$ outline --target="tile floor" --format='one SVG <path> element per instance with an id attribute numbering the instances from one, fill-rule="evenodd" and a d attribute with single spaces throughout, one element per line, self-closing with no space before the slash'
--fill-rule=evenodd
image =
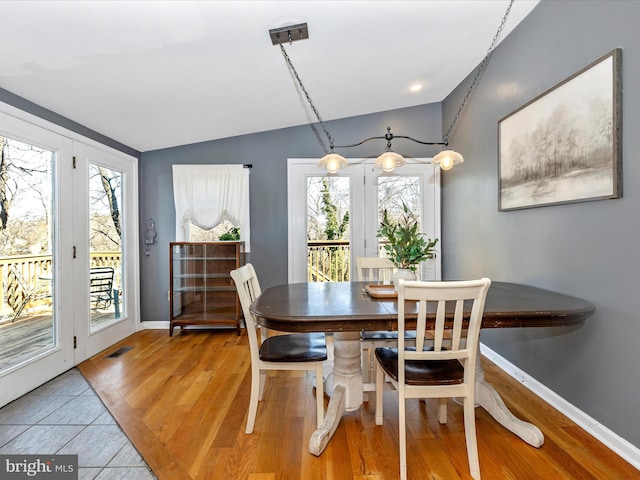
<path id="1" fill-rule="evenodd" d="M 152 480 L 156 479 L 142 458 L 79 371 L 74 368 L 0 409 L 0 454 L 78 454 L 79 480 Z"/>

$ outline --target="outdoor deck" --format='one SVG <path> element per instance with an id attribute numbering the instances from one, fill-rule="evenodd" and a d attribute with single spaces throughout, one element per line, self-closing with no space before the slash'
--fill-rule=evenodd
<path id="1" fill-rule="evenodd" d="M 0 324 L 0 371 L 29 359 L 47 351 L 53 347 L 53 319 L 51 314 L 46 315 L 20 316 L 13 322 L 9 319 Z"/>
<path id="2" fill-rule="evenodd" d="M 30 358 L 35 357 L 50 350 L 54 344 L 53 318 L 50 311 L 37 314 L 29 315 L 20 315 L 12 322 L 10 318 L 0 323 L 0 372 L 14 365 L 20 364 Z M 112 306 L 110 310 L 98 311 L 92 310 L 92 330 L 98 329 L 114 320 L 114 311 Z"/>

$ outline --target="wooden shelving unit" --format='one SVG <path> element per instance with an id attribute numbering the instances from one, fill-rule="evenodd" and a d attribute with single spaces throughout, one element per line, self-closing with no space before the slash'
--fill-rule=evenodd
<path id="1" fill-rule="evenodd" d="M 230 271 L 244 264 L 245 260 L 244 242 L 170 242 L 170 337 L 175 327 L 198 326 L 210 326 L 235 327 L 240 335 L 241 309 L 234 283 L 230 276 Z"/>

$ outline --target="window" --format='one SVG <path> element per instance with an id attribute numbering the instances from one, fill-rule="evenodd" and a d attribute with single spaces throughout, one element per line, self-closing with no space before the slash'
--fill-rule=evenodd
<path id="1" fill-rule="evenodd" d="M 202 240 L 206 241 L 239 239 L 245 241 L 245 249 L 249 252 L 250 226 L 249 203 L 249 170 L 241 165 L 173 165 L 174 200 L 176 211 L 176 241 L 191 241 Z"/>

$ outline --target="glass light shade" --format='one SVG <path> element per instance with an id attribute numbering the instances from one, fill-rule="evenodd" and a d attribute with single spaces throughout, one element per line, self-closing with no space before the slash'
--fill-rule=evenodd
<path id="1" fill-rule="evenodd" d="M 403 156 L 394 152 L 389 150 L 380 155 L 375 161 L 374 166 L 375 168 L 379 168 L 386 172 L 391 172 L 397 167 L 399 167 L 405 164 L 405 161 Z"/>
<path id="2" fill-rule="evenodd" d="M 431 163 L 435 165 L 439 165 L 442 170 L 449 170 L 455 165 L 460 164 L 464 162 L 462 155 L 452 150 L 443 150 L 435 156 L 434 156 Z"/>
<path id="3" fill-rule="evenodd" d="M 336 173 L 342 168 L 346 167 L 348 164 L 347 160 L 339 154 L 331 152 L 326 155 L 320 159 L 317 165 L 319 169 L 320 168 L 326 169 L 330 173 Z"/>

